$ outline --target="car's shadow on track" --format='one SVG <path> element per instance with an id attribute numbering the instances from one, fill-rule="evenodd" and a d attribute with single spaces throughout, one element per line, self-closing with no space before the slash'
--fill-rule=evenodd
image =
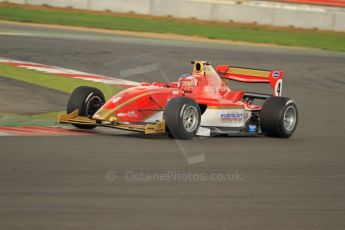
<path id="1" fill-rule="evenodd" d="M 281 139 L 279 138 L 275 138 L 269 137 L 262 135 L 246 135 L 248 136 L 242 135 L 228 135 L 224 134 L 211 136 L 195 136 L 194 138 L 187 140 L 179 139 L 175 139 L 167 135 L 161 134 L 152 134 L 148 135 L 140 132 L 133 132 L 121 131 L 121 130 L 114 132 L 103 132 L 103 130 L 101 131 L 95 131 L 94 133 L 95 135 L 110 136 L 133 138 L 152 140 L 172 140 L 177 141 L 175 140 L 184 141 L 202 140 L 205 139 L 236 139 L 251 138 L 249 139 L 256 138 L 254 139 L 261 138 L 259 139 L 264 138 Z"/>

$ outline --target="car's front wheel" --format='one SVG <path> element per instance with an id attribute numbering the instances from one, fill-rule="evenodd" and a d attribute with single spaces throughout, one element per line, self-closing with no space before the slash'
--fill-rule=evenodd
<path id="1" fill-rule="evenodd" d="M 177 139 L 190 139 L 194 137 L 198 130 L 200 125 L 201 117 L 200 107 L 193 99 L 185 97 L 177 97 L 170 99 L 166 107 L 164 115 L 165 120 L 167 129 L 170 136 Z"/>
<path id="2" fill-rule="evenodd" d="M 91 118 L 104 103 L 105 99 L 103 94 L 99 89 L 91 87 L 85 86 L 80 86 L 73 91 L 69 98 L 67 106 L 67 113 L 70 113 L 78 109 L 79 113 L 78 115 L 81 116 L 85 116 Z M 96 127 L 97 126 L 92 125 L 74 124 L 72 124 L 76 127 L 83 129 L 92 129 Z"/>

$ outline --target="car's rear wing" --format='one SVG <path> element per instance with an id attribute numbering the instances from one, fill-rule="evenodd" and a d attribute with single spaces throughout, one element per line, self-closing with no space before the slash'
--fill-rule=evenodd
<path id="1" fill-rule="evenodd" d="M 274 90 L 273 96 L 281 96 L 284 72 L 275 70 L 274 71 L 254 69 L 247 68 L 237 67 L 226 65 L 220 65 L 216 67 L 216 71 L 219 73 L 220 77 L 231 80 L 250 83 L 269 83 Z"/>

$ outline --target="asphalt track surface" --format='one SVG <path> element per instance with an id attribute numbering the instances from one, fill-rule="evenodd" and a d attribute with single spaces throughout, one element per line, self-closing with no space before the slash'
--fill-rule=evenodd
<path id="1" fill-rule="evenodd" d="M 225 137 L 201 138 L 178 142 L 162 136 L 148 137 L 137 134 L 119 131 L 96 135 L 60 137 L 0 137 L 0 229 L 222 229 L 345 229 L 345 196 L 344 115 L 345 53 L 264 47 L 169 41 L 63 30 L 55 30 L 0 24 L 0 31 L 6 31 L 7 35 L 0 35 L 0 52 L 3 57 L 54 65 L 111 76 L 123 76 L 130 80 L 150 81 L 155 80 L 176 80 L 179 74 L 190 72 L 189 60 L 204 59 L 216 64 L 283 69 L 287 72 L 283 94 L 297 100 L 300 117 L 298 130 L 290 139 Z M 143 180 L 133 181 L 128 172 L 153 174 L 158 173 L 165 174 L 175 170 L 179 176 L 183 173 L 232 175 L 237 173 L 239 177 L 224 181 L 178 180 Z M 199 162 L 194 164 L 187 164 L 189 158 Z M 135 75 L 146 70 L 152 72 Z M 18 36 L 17 31 L 25 35 Z"/>
<path id="2" fill-rule="evenodd" d="M 52 112 L 61 111 L 65 110 L 66 106 L 66 102 L 68 99 L 68 94 L 59 91 L 53 90 L 19 81 L 11 79 L 1 77 L 0 73 L 0 90 L 1 94 L 0 107 L 0 114 L 29 115 L 45 113 Z"/>

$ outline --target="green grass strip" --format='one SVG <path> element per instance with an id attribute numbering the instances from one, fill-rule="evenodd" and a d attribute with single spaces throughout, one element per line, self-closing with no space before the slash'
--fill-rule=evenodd
<path id="1" fill-rule="evenodd" d="M 0 64 L 0 77 L 4 77 L 25 82 L 47 88 L 56 90 L 67 93 L 71 93 L 76 87 L 81 86 L 88 86 L 95 87 L 101 90 L 104 94 L 107 100 L 116 93 L 123 89 L 123 88 L 112 86 L 80 79 L 76 79 L 50 74 L 43 73 L 33 70 L 31 70 L 19 67 L 16 67 L 4 64 Z M 21 126 L 25 125 L 42 126 L 46 126 L 55 124 L 57 119 L 58 114 L 65 113 L 65 111 L 60 111 L 58 112 L 52 112 L 28 116 L 12 115 L 0 115 L 0 126 Z"/>
<path id="2" fill-rule="evenodd" d="M 24 126 L 48 126 L 55 125 L 57 121 L 58 114 L 63 113 L 65 113 L 65 111 L 61 111 L 63 112 L 59 112 L 48 114 L 43 114 L 38 116 L 42 116 L 42 118 L 38 118 L 34 117 L 37 115 L 32 116 L 16 115 L 0 115 L 0 126 L 19 126 L 17 127 Z"/>
<path id="3" fill-rule="evenodd" d="M 107 85 L 104 84 L 81 79 L 78 79 L 60 76 L 52 74 L 48 74 L 40 72 L 19 67 L 16 67 L 4 64 L 0 64 L 0 76 L 17 80 L 36 85 L 56 90 L 64 92 L 70 94 L 73 90 L 79 86 L 88 86 L 95 87 L 101 90 L 104 94 L 106 99 L 110 98 L 113 95 L 123 89 L 123 88 Z"/>
<path id="4" fill-rule="evenodd" d="M 330 50 L 345 51 L 345 33 L 340 33 L 285 29 L 276 29 L 261 27 L 254 27 L 217 23 L 201 23 L 189 21 L 183 21 L 170 18 L 157 18 L 147 17 L 123 16 L 72 11 L 57 9 L 35 9 L 16 5 L 0 4 L 0 19 L 24 22 L 65 25 L 109 29 L 144 32 L 169 33 L 183 35 L 199 36 L 214 39 L 221 39 L 235 41 L 241 41 L 255 43 L 267 43 L 288 46 L 292 46 L 316 48 Z"/>

